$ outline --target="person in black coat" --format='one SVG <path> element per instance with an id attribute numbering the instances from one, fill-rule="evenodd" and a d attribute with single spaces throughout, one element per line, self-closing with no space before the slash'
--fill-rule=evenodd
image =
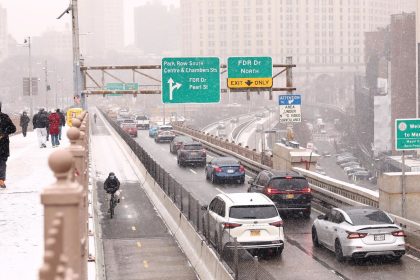
<path id="1" fill-rule="evenodd" d="M 47 131 L 48 119 L 48 115 L 43 108 L 40 108 L 39 112 L 33 116 L 33 121 L 32 119 L 34 129 L 37 133 L 38 141 L 40 148 L 46 148 L 46 139 Z"/>
<path id="2" fill-rule="evenodd" d="M 66 122 L 65 116 L 63 112 L 60 111 L 60 109 L 57 109 L 56 111 L 59 115 L 60 119 L 59 132 L 59 140 L 61 140 L 62 128 L 63 127 L 65 126 Z"/>
<path id="3" fill-rule="evenodd" d="M 22 128 L 22 133 L 24 137 L 26 137 L 27 129 L 28 125 L 30 121 L 30 119 L 25 111 L 24 111 L 21 116 L 20 119 L 20 125 Z"/>
<path id="4" fill-rule="evenodd" d="M 120 187 L 120 183 L 119 181 L 113 172 L 111 172 L 107 178 L 104 183 L 104 188 L 106 192 L 110 194 L 114 194 L 119 188 Z"/>
<path id="5" fill-rule="evenodd" d="M 1 101 L 0 104 L 0 188 L 6 188 L 5 182 L 6 178 L 6 163 L 10 155 L 9 144 L 9 134 L 12 134 L 16 132 L 16 128 L 8 115 L 1 112 Z"/>

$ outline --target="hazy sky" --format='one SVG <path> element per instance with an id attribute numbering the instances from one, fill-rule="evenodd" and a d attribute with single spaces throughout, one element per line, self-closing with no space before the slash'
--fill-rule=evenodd
<path id="1" fill-rule="evenodd" d="M 43 31 L 51 29 L 56 30 L 61 30 L 65 29 L 66 23 L 70 25 L 70 15 L 63 16 L 61 20 L 55 19 L 68 7 L 70 0 L 0 0 L 0 4 L 2 7 L 7 9 L 8 23 L 8 31 L 18 42 L 23 41 L 23 38 L 27 36 L 35 36 L 41 34 Z M 179 4 L 179 0 L 120 0 L 125 3 L 125 31 L 126 43 L 131 43 L 133 40 L 133 17 L 132 8 L 152 1 L 159 1 L 165 4 Z M 81 1 L 90 1 L 88 0 L 78 0 Z"/>

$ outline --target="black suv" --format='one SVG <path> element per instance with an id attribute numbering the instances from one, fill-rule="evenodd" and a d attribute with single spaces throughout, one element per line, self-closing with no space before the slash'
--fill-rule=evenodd
<path id="1" fill-rule="evenodd" d="M 264 170 L 259 173 L 257 177 L 249 181 L 250 188 L 249 186 L 248 192 L 259 192 L 264 194 L 270 198 L 273 201 L 280 212 L 302 212 L 305 218 L 309 218 L 311 211 L 311 204 L 312 196 L 308 181 L 303 176 L 296 172 L 282 172 L 274 170 Z"/>

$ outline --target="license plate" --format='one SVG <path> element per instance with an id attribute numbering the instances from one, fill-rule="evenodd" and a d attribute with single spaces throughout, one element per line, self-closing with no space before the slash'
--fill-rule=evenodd
<path id="1" fill-rule="evenodd" d="M 251 236 L 260 236 L 260 230 L 251 230 Z"/>
<path id="2" fill-rule="evenodd" d="M 385 235 L 383 234 L 379 235 L 374 235 L 374 241 L 384 241 L 385 239 Z"/>
<path id="3" fill-rule="evenodd" d="M 286 197 L 286 199 L 293 199 L 294 198 L 294 194 L 287 194 Z"/>
<path id="4" fill-rule="evenodd" d="M 233 169 L 229 169 L 228 168 L 227 173 L 231 173 L 229 174 L 234 173 L 234 170 Z"/>

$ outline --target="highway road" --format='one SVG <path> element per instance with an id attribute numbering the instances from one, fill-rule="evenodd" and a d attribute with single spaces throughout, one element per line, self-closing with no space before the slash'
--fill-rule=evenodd
<path id="1" fill-rule="evenodd" d="M 404 256 L 400 261 L 394 262 L 381 259 L 376 259 L 360 262 L 349 261 L 344 263 L 338 263 L 335 259 L 334 254 L 325 249 L 313 248 L 310 233 L 312 222 L 319 213 L 314 210 L 309 221 L 297 216 L 285 217 L 285 230 L 287 241 L 282 257 L 261 260 L 262 266 L 276 279 L 366 279 L 417 279 L 420 274 L 420 262 L 411 256 Z M 243 192 L 247 190 L 247 185 L 222 184 L 214 185 L 206 181 L 203 168 L 187 167 L 182 168 L 177 165 L 176 156 L 169 153 L 169 144 L 157 144 L 148 135 L 146 131 L 139 131 L 138 141 L 155 159 L 158 163 L 168 171 L 189 191 L 200 201 L 208 204 L 213 197 L 219 193 L 224 192 L 230 193 L 235 192 Z"/>

